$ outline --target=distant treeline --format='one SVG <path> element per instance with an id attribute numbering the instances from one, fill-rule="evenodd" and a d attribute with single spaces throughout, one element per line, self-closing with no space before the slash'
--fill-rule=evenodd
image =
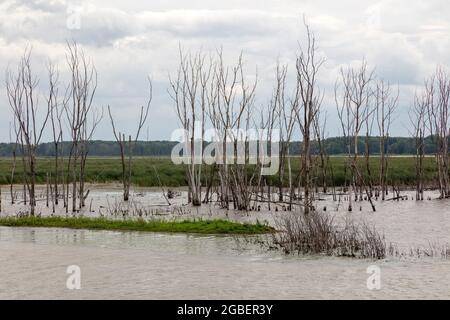
<path id="1" fill-rule="evenodd" d="M 134 156 L 170 156 L 172 149 L 177 143 L 172 141 L 138 141 L 133 149 Z M 387 150 L 390 154 L 401 155 L 415 154 L 415 139 L 408 137 L 392 137 L 388 139 Z M 118 144 L 114 141 L 103 141 L 98 140 L 89 142 L 89 154 L 92 156 L 120 156 L 120 152 Z M 341 155 L 347 153 L 347 140 L 342 137 L 333 137 L 322 141 L 329 155 Z M 54 144 L 50 142 L 40 144 L 37 149 L 37 156 L 54 156 Z M 0 156 L 9 157 L 13 155 L 14 143 L 0 143 Z M 369 137 L 369 152 L 374 155 L 379 154 L 379 141 L 378 137 Z M 425 139 L 425 144 L 424 148 L 425 154 L 432 154 L 435 150 L 435 145 L 431 136 Z M 290 146 L 290 155 L 299 155 L 302 147 L 301 142 L 292 142 Z M 365 151 L 365 137 L 359 137 L 358 142 L 358 149 L 361 154 Z M 62 147 L 63 155 L 67 156 L 70 151 L 70 142 L 65 142 Z M 317 153 L 319 149 L 316 141 L 312 142 L 312 149 L 313 153 Z M 20 155 L 20 148 L 16 147 L 16 155 Z"/>

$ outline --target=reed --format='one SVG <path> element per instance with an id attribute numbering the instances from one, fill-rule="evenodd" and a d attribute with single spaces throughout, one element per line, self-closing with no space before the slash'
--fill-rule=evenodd
<path id="1" fill-rule="evenodd" d="M 287 254 L 295 253 L 300 254 L 322 254 L 332 256 L 340 256 L 366 258 L 381 259 L 386 257 L 386 245 L 383 237 L 374 228 L 364 224 L 359 225 L 347 219 L 342 227 L 334 221 L 333 217 L 325 213 L 314 211 L 308 214 L 298 213 L 290 213 L 281 217 L 277 221 L 277 228 L 281 231 L 272 235 L 273 244 Z"/>

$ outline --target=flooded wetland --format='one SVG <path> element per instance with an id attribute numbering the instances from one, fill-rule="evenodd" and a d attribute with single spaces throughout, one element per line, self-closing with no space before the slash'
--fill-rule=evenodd
<path id="1" fill-rule="evenodd" d="M 23 227 L 19 228 L 0 227 L 0 261 L 2 268 L 0 275 L 0 298 L 26 299 L 30 298 L 55 299 L 65 298 L 114 299 L 276 299 L 353 299 L 450 298 L 450 259 L 440 256 L 415 255 L 410 252 L 418 248 L 429 250 L 430 246 L 442 249 L 450 243 L 450 203 L 436 199 L 418 202 L 410 200 L 378 202 L 376 212 L 372 212 L 367 204 L 357 211 L 349 213 L 340 208 L 331 200 L 319 201 L 335 219 L 365 220 L 375 225 L 378 231 L 383 234 L 387 243 L 394 243 L 404 255 L 388 256 L 380 260 L 312 255 L 286 255 L 277 250 L 268 250 L 253 239 L 266 235 L 250 236 L 204 235 L 117 231 L 83 230 Z M 178 219 L 181 211 L 163 206 L 165 200 L 161 193 L 153 190 L 142 190 L 132 195 L 151 212 L 170 219 Z M 121 193 L 105 187 L 92 193 L 96 207 L 83 215 L 96 215 L 101 206 L 105 211 L 108 204 L 99 201 L 106 198 L 111 203 L 120 202 Z M 181 217 L 194 216 L 211 219 L 226 215 L 222 210 L 214 210 L 213 216 L 206 207 L 200 212 L 183 205 L 182 195 L 171 205 L 185 208 Z M 66 288 L 67 270 L 68 265 L 78 265 L 81 271 L 81 290 L 70 290 Z M 240 221 L 261 220 L 268 219 L 268 210 L 246 214 L 229 210 L 228 218 Z M 381 286 L 379 290 L 368 290 L 367 282 L 371 274 L 367 269 L 374 265 L 380 268 Z M 42 209 L 41 215 L 51 214 Z M 280 210 L 277 215 L 288 214 Z"/>
<path id="2" fill-rule="evenodd" d="M 0 69 L 4 76 L 0 89 L 0 299 L 417 299 L 450 299 L 450 41 L 444 1 L 406 5 L 385 0 L 377 4 L 320 4 L 310 1 L 263 1 L 241 5 L 236 0 L 214 4 L 210 1 L 98 1 L 94 4 L 65 1 L 32 1 L 0 0 Z"/>

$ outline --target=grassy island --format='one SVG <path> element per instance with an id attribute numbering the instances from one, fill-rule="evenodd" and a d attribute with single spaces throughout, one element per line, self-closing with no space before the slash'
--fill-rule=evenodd
<path id="1" fill-rule="evenodd" d="M 153 220 L 148 221 L 127 219 L 125 220 L 115 220 L 104 218 L 70 217 L 53 217 L 6 217 L 0 218 L 0 225 L 12 227 L 45 227 L 66 228 L 81 229 L 104 230 L 131 231 L 156 232 L 181 233 L 216 234 L 254 234 L 269 233 L 275 231 L 272 227 L 259 223 L 252 224 L 236 222 L 225 220 L 191 220 L 175 221 Z"/>

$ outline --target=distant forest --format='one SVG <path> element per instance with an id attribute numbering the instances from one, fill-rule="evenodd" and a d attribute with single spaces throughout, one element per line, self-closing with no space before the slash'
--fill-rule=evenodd
<path id="1" fill-rule="evenodd" d="M 170 156 L 172 148 L 178 143 L 171 141 L 139 141 L 133 149 L 134 156 Z M 390 154 L 401 155 L 415 154 L 415 139 L 407 137 L 389 137 L 387 145 L 387 150 Z M 114 141 L 101 141 L 98 140 L 89 142 L 89 154 L 92 156 L 120 156 L 119 145 Z M 342 137 L 327 138 L 323 143 L 329 155 L 341 155 L 347 153 L 346 140 Z M 37 156 L 54 156 L 54 145 L 51 141 L 47 143 L 42 143 L 37 147 Z M 5 157 L 9 157 L 13 155 L 14 143 L 0 143 L 0 156 Z M 369 151 L 371 155 L 375 155 L 379 153 L 379 142 L 378 137 L 369 137 Z M 432 154 L 435 150 L 435 145 L 431 136 L 425 139 L 425 146 L 424 148 L 425 154 Z M 299 155 L 301 150 L 301 142 L 292 142 L 290 148 L 290 155 Z M 365 137 L 359 137 L 358 149 L 362 155 L 365 149 Z M 70 143 L 65 141 L 63 148 L 64 155 L 68 155 L 70 148 Z M 312 151 L 315 152 L 318 150 L 317 142 L 312 142 Z M 16 154 L 20 155 L 20 148 L 17 148 Z"/>

